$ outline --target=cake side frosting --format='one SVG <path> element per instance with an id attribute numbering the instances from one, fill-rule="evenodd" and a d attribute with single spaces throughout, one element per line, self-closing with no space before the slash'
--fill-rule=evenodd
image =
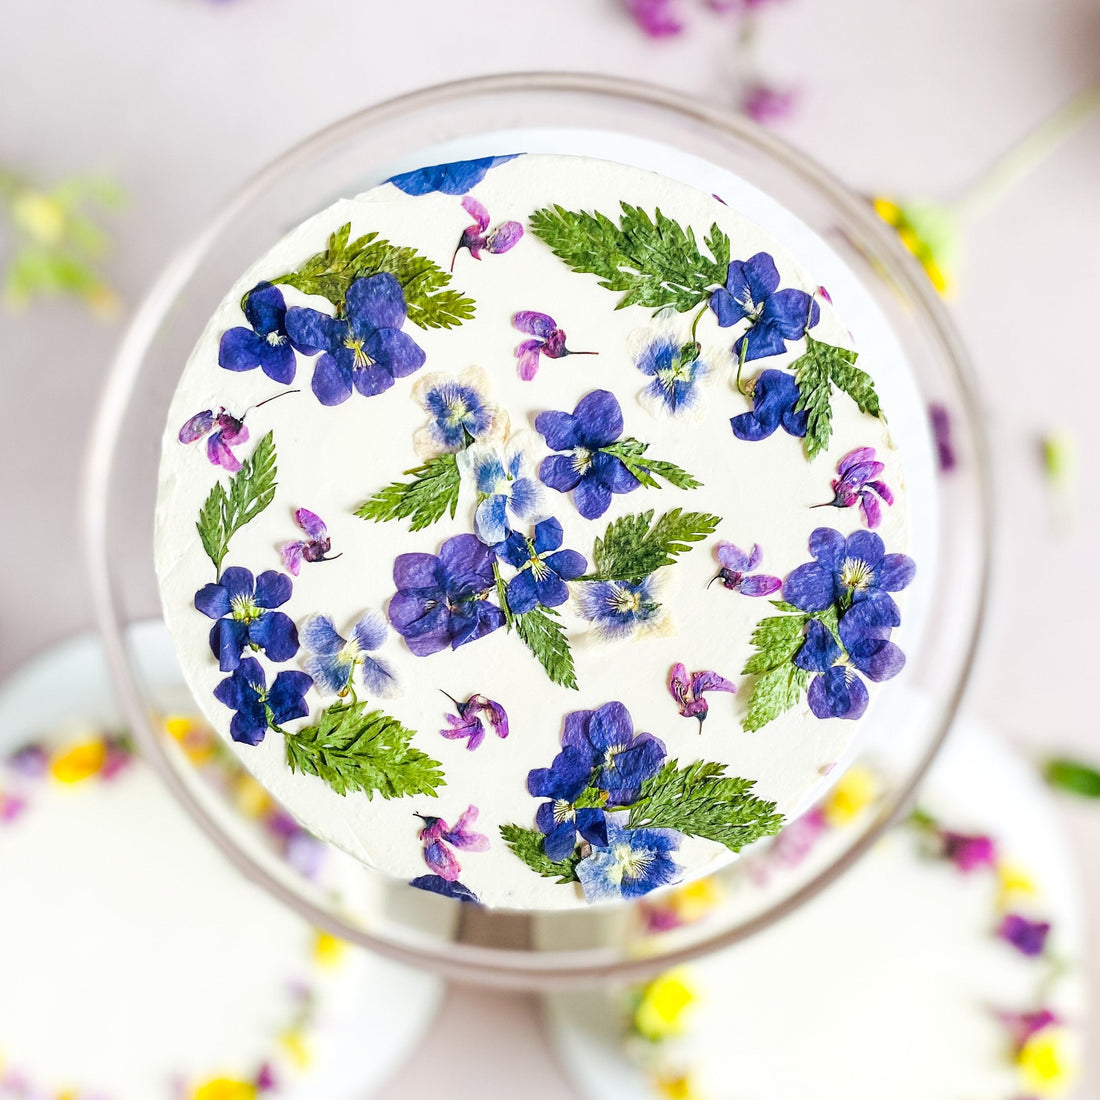
<path id="1" fill-rule="evenodd" d="M 762 231 L 714 198 L 647 172 L 578 158 L 529 156 L 413 173 L 319 214 L 289 235 L 235 285 L 199 342 L 171 407 L 162 466 L 156 549 L 165 613 L 195 698 L 253 773 L 310 829 L 381 870 L 441 892 L 519 908 L 556 908 L 629 896 L 711 869 L 805 803 L 849 745 L 875 683 L 900 670 L 895 593 L 909 582 L 907 506 L 902 468 L 852 340 L 824 291 Z M 727 812 L 703 812 L 717 794 Z"/>

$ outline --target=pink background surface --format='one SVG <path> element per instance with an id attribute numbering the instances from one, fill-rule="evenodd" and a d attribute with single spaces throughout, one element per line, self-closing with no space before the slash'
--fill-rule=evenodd
<path id="1" fill-rule="evenodd" d="M 248 175 L 287 146 L 362 105 L 432 82 L 495 71 L 551 68 L 651 78 L 713 102 L 731 103 L 737 78 L 732 26 L 700 13 L 692 32 L 677 40 L 650 44 L 622 17 L 616 0 L 428 0 L 418 4 L 354 0 L 100 0 L 94 3 L 0 0 L 0 161 L 48 181 L 96 168 L 114 176 L 131 195 L 127 208 L 110 219 L 119 241 L 109 269 L 128 303 L 134 303 L 165 261 Z M 1093 119 L 1042 166 L 970 226 L 954 312 L 978 369 L 1001 489 L 999 597 L 970 707 L 1028 751 L 1068 750 L 1100 757 L 1095 714 L 1096 549 L 1098 542 L 1096 416 L 1100 401 L 1100 358 L 1094 333 L 1100 290 L 1095 258 L 1100 242 L 1100 119 Z M 859 190 L 946 198 L 1094 75 L 1100 48 L 1100 9 L 1094 0 L 831 0 L 784 0 L 762 18 L 758 57 L 768 77 L 801 85 L 802 107 L 780 132 Z M 0 316 L 5 419 L 0 441 L 5 535 L 0 541 L 0 673 L 91 621 L 76 543 L 77 475 L 88 418 L 120 329 L 91 319 L 71 305 L 49 304 L 20 317 Z M 433 1029 L 431 1046 L 385 1092 L 392 1097 L 523 1095 L 531 1100 L 560 1100 L 572 1094 L 546 1048 L 531 999 L 455 989 Z M 1081 444 L 1079 486 L 1068 530 L 1055 526 L 1038 456 L 1038 439 L 1052 429 L 1074 432 Z M 1093 984 L 1100 989 L 1100 807 L 1065 802 L 1065 816 L 1080 856 L 1092 912 Z M 432 40 L 419 38 L 430 14 Z"/>

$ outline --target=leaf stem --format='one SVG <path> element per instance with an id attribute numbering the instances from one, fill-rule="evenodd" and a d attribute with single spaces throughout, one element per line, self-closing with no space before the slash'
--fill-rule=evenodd
<path id="1" fill-rule="evenodd" d="M 748 331 L 741 338 L 741 350 L 739 354 L 735 384 L 737 390 L 743 395 L 747 397 L 751 397 L 751 392 L 743 387 L 741 382 L 742 370 L 747 357 L 748 339 L 747 341 Z"/>
<path id="2" fill-rule="evenodd" d="M 698 325 L 702 317 L 709 308 L 709 301 L 702 306 L 693 319 L 691 329 L 691 336 L 692 342 L 697 342 L 696 334 Z"/>

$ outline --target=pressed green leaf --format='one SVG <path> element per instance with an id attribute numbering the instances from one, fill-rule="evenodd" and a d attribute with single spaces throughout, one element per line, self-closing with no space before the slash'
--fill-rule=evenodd
<path id="1" fill-rule="evenodd" d="M 578 881 L 576 866 L 581 860 L 577 852 L 561 861 L 552 861 L 545 853 L 543 834 L 539 830 L 525 828 L 512 824 L 507 824 L 500 827 L 501 836 L 515 855 L 533 870 L 544 877 L 556 879 L 558 884 L 566 884 Z"/>
<path id="2" fill-rule="evenodd" d="M 571 689 L 577 690 L 577 682 L 572 654 L 564 628 L 553 608 L 539 607 L 515 617 L 513 622 L 516 632 L 545 670 L 552 682 Z"/>
<path id="3" fill-rule="evenodd" d="M 700 487 L 702 483 L 677 465 L 666 461 L 653 459 L 646 456 L 649 444 L 630 438 L 626 438 L 599 449 L 619 458 L 633 476 L 643 485 L 650 488 L 661 488 L 660 482 L 655 479 L 660 478 L 677 488 L 692 489 Z"/>
<path id="4" fill-rule="evenodd" d="M 451 519 L 455 517 L 459 498 L 461 479 L 456 456 L 449 453 L 432 458 L 424 465 L 404 472 L 413 479 L 407 482 L 394 482 L 382 489 L 357 509 L 354 514 L 360 518 L 377 522 L 406 518 L 410 520 L 410 530 L 417 531 L 433 524 L 449 513 Z"/>
<path id="5" fill-rule="evenodd" d="M 748 659 L 742 673 L 747 675 L 764 673 L 791 660 L 802 646 L 804 638 L 803 631 L 805 620 L 802 616 L 775 616 L 763 619 L 754 630 L 751 641 L 758 651 Z"/>
<path id="6" fill-rule="evenodd" d="M 596 538 L 593 554 L 594 570 L 583 579 L 638 581 L 664 566 L 673 564 L 677 556 L 691 549 L 691 545 L 712 534 L 720 521 L 720 517 L 702 512 L 686 512 L 678 508 L 662 514 L 654 523 L 652 510 L 619 518 L 609 525 L 602 538 Z"/>
<path id="7" fill-rule="evenodd" d="M 779 715 L 797 704 L 806 690 L 811 674 L 791 663 L 786 663 L 770 669 L 758 675 L 753 683 L 746 716 L 741 724 L 744 730 L 751 732 L 761 729 Z"/>

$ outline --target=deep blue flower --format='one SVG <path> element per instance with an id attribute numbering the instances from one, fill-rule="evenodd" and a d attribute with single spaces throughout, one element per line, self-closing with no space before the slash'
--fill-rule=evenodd
<path id="1" fill-rule="evenodd" d="M 308 715 L 309 709 L 303 698 L 313 681 L 303 672 L 285 670 L 278 673 L 271 687 L 267 689 L 265 673 L 259 661 L 252 657 L 242 658 L 231 675 L 219 683 L 213 694 L 217 700 L 236 712 L 231 720 L 230 733 L 234 741 L 255 746 L 263 741 L 267 728 Z"/>
<path id="2" fill-rule="evenodd" d="M 373 396 L 392 388 L 395 379 L 414 373 L 425 361 L 425 353 L 401 328 L 407 318 L 404 294 L 398 281 L 387 272 L 355 280 L 348 289 L 345 300 L 346 319 L 338 319 L 310 308 L 292 307 L 286 313 L 286 329 L 294 346 L 308 356 L 321 353 L 314 366 L 312 390 L 322 404 L 330 406 L 344 403 L 355 389 L 365 396 Z"/>
<path id="3" fill-rule="evenodd" d="M 396 684 L 396 676 L 388 664 L 370 653 L 382 645 L 388 632 L 384 617 L 378 612 L 367 612 L 353 626 L 350 639 L 345 639 L 337 631 L 330 615 L 313 614 L 302 625 L 300 637 L 303 646 L 310 654 L 302 664 L 319 690 L 331 693 L 345 693 L 350 686 L 355 669 L 359 668 L 362 681 L 371 695 L 384 696 L 392 694 Z"/>
<path id="4" fill-rule="evenodd" d="M 628 805 L 637 798 L 642 783 L 658 772 L 666 756 L 665 743 L 648 733 L 634 733 L 633 720 L 622 702 L 610 702 L 594 711 L 574 711 L 566 717 L 562 741 L 564 749 L 576 749 L 587 756 L 595 773 L 592 785 L 607 792 L 609 805 Z"/>
<path id="5" fill-rule="evenodd" d="M 472 442 L 488 437 L 499 429 L 503 420 L 496 405 L 488 399 L 489 383 L 484 371 L 478 367 L 469 367 L 456 376 L 434 373 L 420 377 L 412 387 L 411 396 L 429 414 L 429 423 L 415 432 L 414 445 L 418 456 L 426 460 L 442 453 L 452 453 L 464 449 Z"/>
<path id="6" fill-rule="evenodd" d="M 607 837 L 604 811 L 599 808 L 591 807 L 576 809 L 573 804 L 587 787 L 596 765 L 590 746 L 565 748 L 555 758 L 550 768 L 535 769 L 529 772 L 527 786 L 531 796 L 549 799 L 538 807 L 536 814 L 536 826 L 545 834 L 544 847 L 547 857 L 556 861 L 567 858 L 575 850 L 578 834 L 591 844 L 606 845 Z"/>
<path id="7" fill-rule="evenodd" d="M 479 898 L 469 888 L 457 881 L 449 881 L 438 874 L 426 874 L 417 877 L 410 881 L 409 885 L 425 891 L 464 902 L 479 903 Z"/>
<path id="8" fill-rule="evenodd" d="M 721 327 L 730 327 L 745 319 L 750 327 L 733 345 L 734 355 L 747 361 L 780 354 L 786 350 L 786 342 L 800 339 L 806 331 L 818 323 L 820 312 L 818 304 L 809 294 L 794 288 L 778 290 L 780 277 L 773 259 L 768 253 L 759 252 L 747 260 L 731 262 L 728 268 L 726 286 L 713 291 L 709 304 Z"/>
<path id="9" fill-rule="evenodd" d="M 423 553 L 402 554 L 394 562 L 393 576 L 397 591 L 390 601 L 388 613 L 391 624 L 405 638 L 410 650 L 418 656 L 430 655 L 449 646 L 453 649 L 491 633 L 504 624 L 504 616 L 500 609 L 488 602 L 487 596 L 495 587 L 492 551 L 473 534 L 461 534 L 444 541 L 439 556 Z"/>
<path id="10" fill-rule="evenodd" d="M 236 327 L 224 332 L 220 340 L 218 362 L 221 367 L 236 372 L 247 371 L 260 367 L 266 375 L 274 381 L 287 384 L 293 380 L 296 372 L 296 358 L 286 330 L 287 310 L 282 292 L 270 283 L 260 282 L 249 294 L 243 307 L 250 328 Z"/>
<path id="11" fill-rule="evenodd" d="M 524 614 L 537 606 L 558 607 L 567 600 L 569 593 L 566 583 L 583 575 L 587 569 L 587 560 L 579 552 L 559 549 L 563 540 L 563 529 L 558 519 L 550 518 L 534 526 L 533 539 L 514 531 L 497 549 L 497 556 L 520 571 L 508 581 L 507 598 L 510 609 L 516 614 Z"/>
<path id="12" fill-rule="evenodd" d="M 289 577 L 276 571 L 266 571 L 255 578 L 249 570 L 241 567 L 228 567 L 223 572 L 219 582 L 207 584 L 196 593 L 194 603 L 195 608 L 215 621 L 209 636 L 211 650 L 218 660 L 221 671 L 235 670 L 245 649 L 263 650 L 273 662 L 289 661 L 297 652 L 299 647 L 297 630 L 293 621 L 285 613 L 271 610 L 285 604 L 292 594 L 292 583 Z"/>
<path id="13" fill-rule="evenodd" d="M 474 444 L 459 453 L 458 464 L 463 476 L 474 483 L 478 497 L 474 523 L 477 536 L 484 543 L 494 546 L 507 538 L 513 521 L 533 521 L 539 519 L 544 490 L 534 475 L 533 443 L 538 441 L 532 432 L 519 432 L 503 446 L 493 443 Z"/>
<path id="14" fill-rule="evenodd" d="M 437 192 L 449 195 L 463 195 L 481 181 L 490 169 L 514 159 L 519 153 L 460 161 L 426 167 L 392 176 L 386 182 L 391 183 L 407 194 L 417 196 Z"/>
<path id="15" fill-rule="evenodd" d="M 631 492 L 641 484 L 617 457 L 601 449 L 617 441 L 623 430 L 623 419 L 620 405 L 613 394 L 604 390 L 594 390 L 581 399 L 572 414 L 558 411 L 543 412 L 536 417 L 535 427 L 544 437 L 551 450 L 567 453 L 551 455 L 542 460 L 538 476 L 548 486 L 562 493 L 574 491 L 574 502 L 585 519 L 596 519 L 607 511 L 613 494 Z"/>
<path id="16" fill-rule="evenodd" d="M 712 371 L 702 356 L 701 345 L 691 340 L 685 342 L 674 321 L 662 318 L 649 327 L 632 333 L 629 345 L 635 367 L 653 380 L 640 392 L 639 402 L 654 415 L 689 420 L 699 419 L 705 411 L 703 385 Z"/>
<path id="17" fill-rule="evenodd" d="M 665 574 L 659 571 L 637 582 L 621 581 L 583 581 L 574 588 L 578 615 L 592 623 L 596 636 L 605 641 L 621 641 L 643 632 L 650 633 L 659 632 L 667 621 L 664 606 L 659 598 Z"/>
<path id="18" fill-rule="evenodd" d="M 627 828 L 613 817 L 609 817 L 607 825 L 608 835 L 606 846 L 594 847 L 589 856 L 578 863 L 575 869 L 588 902 L 640 897 L 659 887 L 677 881 L 679 868 L 670 854 L 678 849 L 681 836 L 676 830 L 647 828 L 639 829 Z"/>
<path id="19" fill-rule="evenodd" d="M 769 369 L 762 372 L 755 381 L 753 392 L 754 407 L 752 411 L 732 417 L 730 423 L 735 437 L 747 441 L 759 441 L 770 437 L 781 425 L 788 434 L 801 438 L 806 435 L 808 420 L 807 410 L 795 411 L 801 395 L 793 375 L 779 370 Z"/>
<path id="20" fill-rule="evenodd" d="M 870 698 L 866 686 L 852 668 L 837 664 L 813 679 L 807 693 L 807 702 L 815 716 L 821 719 L 832 717 L 842 719 L 857 720 L 865 713 Z"/>

